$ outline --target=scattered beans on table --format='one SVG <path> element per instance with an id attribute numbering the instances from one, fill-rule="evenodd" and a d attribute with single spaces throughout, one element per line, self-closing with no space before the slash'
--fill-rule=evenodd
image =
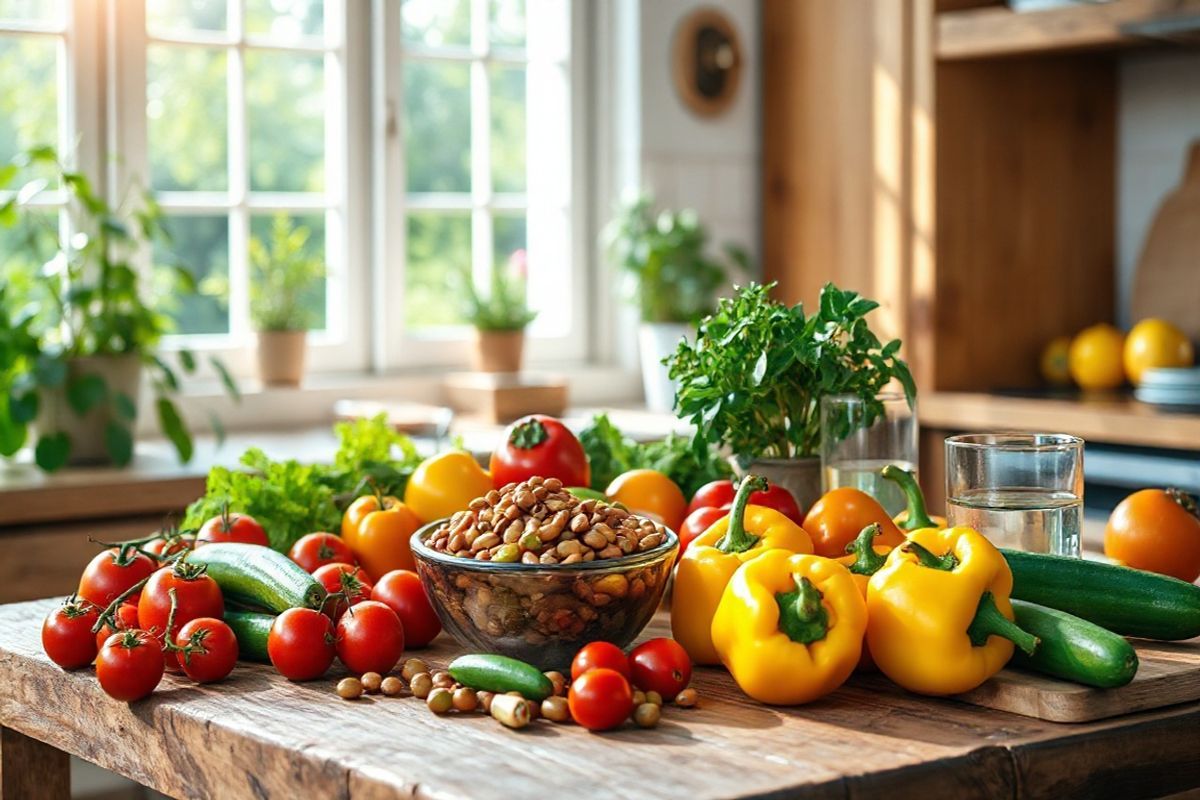
<path id="1" fill-rule="evenodd" d="M 661 706 L 647 702 L 636 707 L 633 716 L 635 722 L 639 727 L 646 728 L 651 728 L 657 726 L 661 716 Z"/>
<path id="2" fill-rule="evenodd" d="M 360 680 L 364 691 L 368 693 L 375 693 L 379 691 L 382 683 L 382 676 L 376 672 L 368 672 L 363 674 Z"/>
<path id="3" fill-rule="evenodd" d="M 453 696 L 449 688 L 433 688 L 428 695 L 426 702 L 429 709 L 436 714 L 443 714 L 449 712 L 453 706 Z"/>
<path id="4" fill-rule="evenodd" d="M 382 680 L 380 687 L 381 692 L 386 696 L 391 697 L 397 696 L 402 693 L 404 685 L 400 679 L 394 676 L 388 676 Z"/>
<path id="5" fill-rule="evenodd" d="M 691 688 L 687 688 L 680 692 L 676 697 L 674 703 L 681 708 L 688 708 L 696 706 L 698 702 L 698 695 L 695 689 Z"/>
<path id="6" fill-rule="evenodd" d="M 568 722 L 571 718 L 567 698 L 560 696 L 552 696 L 542 701 L 541 708 L 541 716 L 553 722 L 560 723 Z"/>
<path id="7" fill-rule="evenodd" d="M 339 697 L 346 700 L 354 700 L 359 698 L 363 693 L 363 683 L 357 678 L 351 677 L 347 677 L 340 680 L 337 685 L 336 690 Z"/>
<path id="8" fill-rule="evenodd" d="M 553 695 L 558 696 L 564 696 L 568 688 L 568 684 L 565 675 L 558 671 L 548 671 L 543 674 L 551 681 L 553 688 Z"/>
<path id="9" fill-rule="evenodd" d="M 421 699 L 426 699 L 434 688 L 432 678 L 428 672 L 422 672 L 413 676 L 410 682 L 410 689 L 413 695 Z"/>
<path id="10" fill-rule="evenodd" d="M 417 674 L 424 673 L 428 673 L 430 669 L 426 662 L 418 658 L 412 658 L 405 661 L 400 674 L 403 681 L 410 682 Z"/>
<path id="11" fill-rule="evenodd" d="M 461 687 L 453 691 L 453 707 L 460 712 L 471 712 L 477 709 L 478 703 L 477 693 L 472 689 L 465 687 Z"/>
<path id="12" fill-rule="evenodd" d="M 661 707 L 663 704 L 663 699 L 660 693 L 652 690 L 645 693 L 644 698 L 644 702 Z"/>

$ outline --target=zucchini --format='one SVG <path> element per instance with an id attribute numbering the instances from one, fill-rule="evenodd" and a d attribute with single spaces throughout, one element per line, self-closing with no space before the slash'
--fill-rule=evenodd
<path id="1" fill-rule="evenodd" d="M 223 619 L 233 631 L 237 640 L 240 660 L 269 663 L 268 646 L 268 636 L 276 615 L 245 611 L 234 611 L 226 609 Z"/>
<path id="2" fill-rule="evenodd" d="M 515 690 L 527 699 L 540 701 L 553 694 L 553 685 L 549 678 L 534 666 L 514 658 L 491 654 L 471 654 L 458 657 L 447 668 L 453 680 L 470 688 L 495 692 L 502 694 Z"/>
<path id="3" fill-rule="evenodd" d="M 1174 578 L 1121 566 L 1074 558 L 1001 549 L 1013 575 L 1012 597 L 1067 612 L 1120 635 L 1161 640 L 1182 640 L 1200 636 L 1200 587 Z"/>
<path id="4" fill-rule="evenodd" d="M 1015 650 L 1012 664 L 1077 683 L 1100 688 L 1112 688 L 1129 684 L 1138 670 L 1138 657 L 1132 645 L 1122 637 L 1088 621 L 1064 612 L 1015 599 L 1012 603 L 1016 624 L 1026 631 L 1038 637 L 1040 642 L 1032 656 Z"/>
<path id="5" fill-rule="evenodd" d="M 190 563 L 201 564 L 207 567 L 207 572 L 219 585 L 224 596 L 235 604 L 260 608 L 277 614 L 294 607 L 321 608 L 327 593 L 323 586 L 300 566 L 282 554 L 267 547 L 251 544 L 222 542 L 204 545 L 189 553 L 185 559 Z"/>

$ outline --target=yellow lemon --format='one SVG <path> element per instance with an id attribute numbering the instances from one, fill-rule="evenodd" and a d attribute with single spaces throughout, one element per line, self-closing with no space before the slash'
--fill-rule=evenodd
<path id="1" fill-rule="evenodd" d="M 1193 364 L 1193 346 L 1184 333 L 1167 321 L 1150 317 L 1137 323 L 1126 338 L 1124 346 L 1124 370 L 1132 383 L 1139 384 L 1145 369 L 1159 367 L 1187 367 Z"/>
<path id="2" fill-rule="evenodd" d="M 1070 386 L 1071 380 L 1068 355 L 1071 342 L 1071 337 L 1061 336 L 1050 341 L 1043 350 L 1040 360 L 1040 371 L 1043 378 L 1048 384 L 1055 386 Z"/>
<path id="3" fill-rule="evenodd" d="M 1076 335 L 1069 348 L 1068 357 L 1069 371 L 1073 380 L 1083 389 L 1111 389 L 1119 387 L 1125 379 L 1125 372 L 1122 358 L 1124 338 L 1121 332 L 1112 325 L 1103 323 L 1088 327 Z"/>

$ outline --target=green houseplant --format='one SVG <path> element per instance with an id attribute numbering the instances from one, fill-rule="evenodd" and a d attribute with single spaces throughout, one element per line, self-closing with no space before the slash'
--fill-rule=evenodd
<path id="1" fill-rule="evenodd" d="M 536 318 L 536 312 L 529 308 L 527 297 L 526 251 L 521 249 L 514 252 L 506 264 L 494 263 L 486 293 L 480 291 L 470 273 L 464 273 L 462 280 L 466 302 L 464 315 L 476 332 L 476 344 L 474 352 L 474 365 L 477 372 L 520 372 L 523 352 L 525 328 Z"/>
<path id="2" fill-rule="evenodd" d="M 715 313 L 700 322 L 695 343 L 682 342 L 668 361 L 671 376 L 678 381 L 677 413 L 697 426 L 694 443 L 698 453 L 714 444 L 728 447 L 740 468 L 762 474 L 790 489 L 805 508 L 819 497 L 820 399 L 826 395 L 851 394 L 861 397 L 868 407 L 861 424 L 869 427 L 883 410 L 876 397 L 893 378 L 901 384 L 911 406 L 916 390 L 907 364 L 898 357 L 900 339 L 883 344 L 870 329 L 866 317 L 879 304 L 828 283 L 822 290 L 818 308 L 808 315 L 801 303 L 790 307 L 769 297 L 773 285 L 751 284 L 732 298 L 722 300 Z"/>
<path id="3" fill-rule="evenodd" d="M 50 146 L 35 147 L 0 169 L 0 188 L 25 180 L 0 208 L 0 224 L 17 231 L 21 247 L 0 256 L 0 456 L 11 457 L 33 438 L 35 462 L 44 470 L 53 471 L 68 463 L 129 463 L 133 454 L 133 432 L 143 374 L 151 378 L 159 427 L 185 462 L 191 458 L 193 439 L 173 398 L 180 388 L 180 374 L 193 374 L 198 364 L 192 352 L 178 350 L 176 368 L 157 352 L 157 345 L 173 323 L 160 309 L 165 296 L 195 292 L 192 274 L 174 262 L 166 265 L 167 280 L 160 296 L 153 296 L 138 262 L 154 243 L 168 240 L 158 207 L 150 193 L 127 190 L 122 201 L 113 207 L 95 190 L 86 175 L 68 168 Z M 70 235 L 62 236 L 56 215 L 37 211 L 30 203 L 50 187 L 57 187 L 67 197 Z M 232 396 L 238 388 L 221 362 L 211 361 Z"/>
<path id="4" fill-rule="evenodd" d="M 653 197 L 640 195 L 624 203 L 604 231 L 603 238 L 609 261 L 624 273 L 629 294 L 640 310 L 639 344 L 647 405 L 654 410 L 670 410 L 675 390 L 662 361 L 693 328 L 695 321 L 714 310 L 718 290 L 728 282 L 731 267 L 748 270 L 749 260 L 744 249 L 730 245 L 724 246 L 721 259 L 710 256 L 709 233 L 693 210 L 655 212 Z"/>
<path id="5" fill-rule="evenodd" d="M 256 236 L 251 239 L 249 249 L 251 270 L 250 307 L 252 321 L 257 331 L 258 343 L 257 352 L 260 376 L 264 384 L 278 386 L 298 386 L 303 375 L 308 331 L 317 321 L 316 308 L 320 301 L 319 290 L 326 271 L 323 260 L 309 250 L 311 230 L 304 226 L 294 226 L 286 213 L 274 215 L 268 243 Z"/>

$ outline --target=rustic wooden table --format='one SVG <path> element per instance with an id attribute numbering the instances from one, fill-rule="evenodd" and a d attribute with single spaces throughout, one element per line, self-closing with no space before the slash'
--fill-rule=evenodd
<path id="1" fill-rule="evenodd" d="M 1200 704 L 1194 703 L 1095 723 L 1061 725 L 947 701 L 919 698 L 894 689 L 881 679 L 858 679 L 822 701 L 797 709 L 773 709 L 748 701 L 719 669 L 700 669 L 694 681 L 703 699 L 695 709 L 668 709 L 658 729 L 589 734 L 581 728 L 540 722 L 520 732 L 508 731 L 485 715 L 434 717 L 418 699 L 372 696 L 353 703 L 340 700 L 332 692 L 336 676 L 305 684 L 288 683 L 266 666 L 240 665 L 227 682 L 203 688 L 169 675 L 151 698 L 128 706 L 104 696 L 90 669 L 65 674 L 42 654 L 39 630 L 53 600 L 0 606 L 0 798 L 66 798 L 68 752 L 168 794 L 181 797 L 444 798 L 568 797 L 573 798 L 846 797 L 1149 797 L 1200 786 Z M 456 651 L 445 635 L 422 656 L 443 665 Z M 645 635 L 664 634 L 666 620 L 658 619 Z"/>

